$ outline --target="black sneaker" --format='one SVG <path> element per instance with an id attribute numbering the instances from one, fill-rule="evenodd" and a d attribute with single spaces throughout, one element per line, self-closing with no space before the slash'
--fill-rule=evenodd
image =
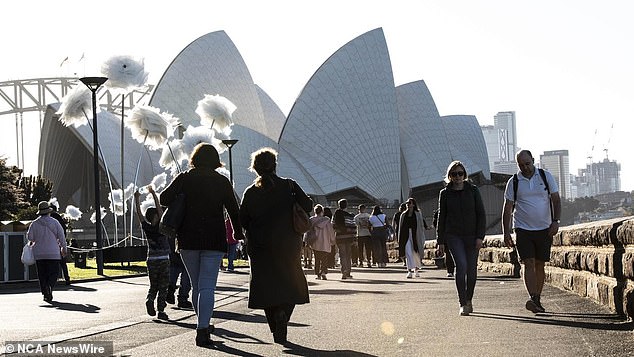
<path id="1" fill-rule="evenodd" d="M 193 306 L 191 302 L 187 301 L 179 301 L 177 305 L 178 308 L 187 309 L 193 309 Z"/>
<path id="2" fill-rule="evenodd" d="M 525 305 L 526 309 L 534 313 L 541 313 L 545 312 L 545 308 L 544 310 L 542 306 L 541 308 L 533 299 L 529 299 L 526 303 Z"/>
<path id="3" fill-rule="evenodd" d="M 154 316 L 156 315 L 156 311 L 154 307 L 154 301 L 150 300 L 147 300 L 146 303 L 146 310 L 149 316 Z"/>
<path id="4" fill-rule="evenodd" d="M 159 311 L 158 314 L 158 319 L 164 320 L 168 320 L 169 318 L 167 314 L 163 311 Z"/>

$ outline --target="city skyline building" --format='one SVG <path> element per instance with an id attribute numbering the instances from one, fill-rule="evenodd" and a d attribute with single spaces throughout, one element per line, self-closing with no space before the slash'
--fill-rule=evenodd
<path id="1" fill-rule="evenodd" d="M 576 191 L 575 197 L 590 197 L 598 195 L 621 191 L 621 185 L 620 174 L 621 166 L 618 162 L 610 160 L 606 157 L 603 161 L 586 164 L 586 168 L 578 170 L 578 176 L 575 177 L 574 184 Z"/>
<path id="2" fill-rule="evenodd" d="M 562 198 L 571 199 L 572 197 L 570 173 L 569 156 L 568 150 L 553 150 L 549 151 L 545 151 L 540 157 L 539 167 L 549 171 L 554 177 L 559 187 L 559 191 Z"/>
<path id="3" fill-rule="evenodd" d="M 498 112 L 494 117 L 494 125 L 481 126 L 487 149 L 489 164 L 492 172 L 507 174 L 511 175 L 517 172 L 517 167 L 515 163 L 515 155 L 518 149 L 517 143 L 516 120 L 516 116 L 514 111 L 506 111 L 504 112 Z"/>

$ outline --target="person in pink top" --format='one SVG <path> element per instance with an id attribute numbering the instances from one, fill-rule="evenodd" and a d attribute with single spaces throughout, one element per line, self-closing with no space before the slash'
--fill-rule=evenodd
<path id="1" fill-rule="evenodd" d="M 59 222 L 49 215 L 53 210 L 48 202 L 43 201 L 38 204 L 38 216 L 30 225 L 27 234 L 27 238 L 31 243 L 35 259 L 39 282 L 44 301 L 51 303 L 53 300 L 52 292 L 60 272 L 60 260 L 67 255 L 67 249 L 64 231 Z"/>
<path id="2" fill-rule="evenodd" d="M 315 237 L 308 240 L 313 241 L 306 244 L 314 251 L 315 259 L 314 269 L 317 279 L 327 280 L 326 274 L 328 273 L 328 259 L 332 248 L 336 242 L 334 229 L 329 217 L 324 216 L 324 207 L 318 203 L 314 208 L 315 215 L 310 217 L 311 225 L 311 229 L 306 235 Z"/>

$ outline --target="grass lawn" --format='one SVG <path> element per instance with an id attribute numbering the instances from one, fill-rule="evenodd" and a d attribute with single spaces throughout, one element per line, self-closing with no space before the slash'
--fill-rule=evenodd
<path id="1" fill-rule="evenodd" d="M 88 258 L 86 261 L 86 268 L 79 268 L 75 267 L 74 263 L 67 263 L 69 273 L 71 280 L 80 280 L 95 279 L 105 277 L 120 277 L 129 275 L 146 274 L 147 272 L 146 261 L 125 263 L 112 263 L 104 264 L 103 271 L 104 275 L 102 276 L 97 275 L 97 266 L 95 258 Z M 237 267 L 243 267 L 248 266 L 248 261 L 244 260 L 235 260 L 233 264 Z M 223 266 L 227 267 L 227 260 L 226 257 L 223 261 Z"/>

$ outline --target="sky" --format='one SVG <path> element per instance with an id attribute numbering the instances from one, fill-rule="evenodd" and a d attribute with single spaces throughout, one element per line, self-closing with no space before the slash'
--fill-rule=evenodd
<path id="1" fill-rule="evenodd" d="M 532 1 L 494 0 L 415 1 L 395 0 L 247 1 L 243 0 L 219 1 L 182 0 L 175 2 L 112 0 L 105 2 L 46 0 L 21 0 L 3 5 L 3 19 L 0 23 L 0 81 L 59 76 L 96 76 L 102 62 L 114 55 L 131 55 L 144 58 L 150 84 L 156 84 L 169 64 L 189 43 L 210 32 L 224 30 L 239 50 L 254 80 L 287 114 L 305 84 L 324 61 L 342 46 L 366 32 L 382 27 L 386 38 L 396 86 L 422 79 L 426 82 L 441 115 L 467 114 L 476 116 L 481 125 L 493 125 L 493 115 L 501 111 L 516 111 L 519 147 L 531 150 L 536 157 L 548 150 L 570 150 L 570 172 L 575 174 L 589 162 L 608 158 L 621 164 L 621 188 L 634 191 L 634 162 L 626 143 L 630 140 L 634 106 L 634 20 L 634 2 L 626 0 L 587 1 L 539 0 Z M 15 119 L 11 115 L 0 117 L 0 155 L 15 165 Z M 27 140 L 25 172 L 34 175 L 37 169 L 37 146 Z M 33 121 L 25 117 L 25 137 L 39 138 L 37 115 Z"/>

